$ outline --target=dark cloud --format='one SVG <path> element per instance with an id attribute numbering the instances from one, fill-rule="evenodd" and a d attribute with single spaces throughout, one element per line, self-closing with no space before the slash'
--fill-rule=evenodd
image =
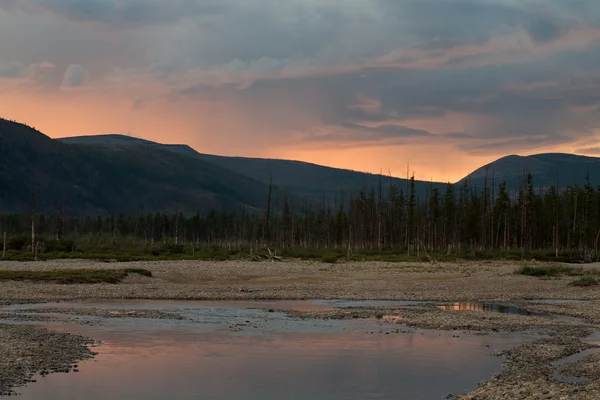
<path id="1" fill-rule="evenodd" d="M 0 5 L 0 9 L 4 8 L 10 10 L 18 9 L 30 12 L 46 11 L 73 20 L 79 21 L 98 22 L 124 28 L 129 28 L 141 25 L 149 25 L 169 23 L 175 22 L 188 15 L 211 14 L 218 12 L 223 9 L 218 1 L 206 0 L 199 1 L 191 0 L 169 0 L 168 2 L 160 0 L 20 0 L 11 0 L 3 6 Z"/>
<path id="2" fill-rule="evenodd" d="M 313 136 L 313 140 L 389 141 L 402 139 L 453 140 L 466 151 L 493 151 L 504 148 L 555 145 L 592 135 L 600 124 L 600 49 L 600 1 L 592 0 L 494 0 L 357 0 L 352 2 L 291 0 L 278 2 L 262 0 L 0 0 L 0 36 L 12 39 L 0 43 L 0 77 L 16 76 L 27 65 L 47 60 L 59 67 L 38 69 L 34 79 L 60 88 L 85 85 L 89 76 L 144 79 L 169 85 L 173 101 L 196 101 L 234 104 L 248 116 L 271 125 L 273 131 L 285 132 L 322 125 L 337 127 L 336 133 Z M 438 135 L 410 126 L 415 120 L 442 121 L 453 116 L 464 119 L 464 126 L 452 126 Z M 135 101 L 131 108 L 138 111 L 144 103 Z M 21 33 L 25 21 L 30 28 L 26 36 Z"/>

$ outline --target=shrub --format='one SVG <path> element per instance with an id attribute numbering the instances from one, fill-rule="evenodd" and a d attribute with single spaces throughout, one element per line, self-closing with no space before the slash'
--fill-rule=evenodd
<path id="1" fill-rule="evenodd" d="M 574 267 L 557 265 L 550 265 L 548 266 L 541 266 L 537 267 L 531 266 L 524 266 L 517 270 L 516 273 L 529 276 L 546 277 L 571 276 L 580 276 L 584 274 L 583 269 Z"/>
<path id="2" fill-rule="evenodd" d="M 162 250 L 172 254 L 183 254 L 184 252 L 184 245 L 182 244 L 166 243 L 168 244 L 164 244 Z"/>
<path id="3" fill-rule="evenodd" d="M 18 235 L 12 237 L 8 240 L 7 245 L 8 250 L 16 250 L 20 251 L 24 250 L 27 244 L 30 244 L 31 238 L 24 235 Z"/>
<path id="4" fill-rule="evenodd" d="M 66 253 L 74 251 L 75 244 L 73 240 L 63 239 L 58 240 L 50 240 L 44 241 L 45 251 L 49 252 L 53 252 Z"/>
<path id="5" fill-rule="evenodd" d="M 336 263 L 338 259 L 338 255 L 334 254 L 326 254 L 321 257 L 321 262 L 326 263 Z"/>

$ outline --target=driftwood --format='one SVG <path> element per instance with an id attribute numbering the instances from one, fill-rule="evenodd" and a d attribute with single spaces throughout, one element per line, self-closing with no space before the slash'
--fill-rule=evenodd
<path id="1" fill-rule="evenodd" d="M 285 258 L 284 260 L 283 257 L 277 255 L 276 252 L 277 251 L 273 252 L 268 248 L 266 248 L 267 253 L 261 254 L 251 254 L 249 258 L 250 261 L 261 262 L 259 261 L 281 262 L 285 262 Z"/>
<path id="2" fill-rule="evenodd" d="M 428 253 L 426 249 L 426 247 L 422 241 L 419 241 L 420 244 L 422 248 L 425 253 L 425 254 L 431 264 L 432 263 L 437 264 L 437 260 L 431 257 Z M 419 247 L 416 248 L 419 249 Z"/>

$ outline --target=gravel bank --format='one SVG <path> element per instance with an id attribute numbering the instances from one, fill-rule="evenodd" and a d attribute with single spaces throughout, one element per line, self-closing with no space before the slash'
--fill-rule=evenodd
<path id="1" fill-rule="evenodd" d="M 77 362 L 94 357 L 95 353 L 87 347 L 95 342 L 91 339 L 77 335 L 24 326 L 16 326 L 0 324 L 0 396 L 14 394 L 13 388 L 30 383 L 35 373 L 39 373 L 43 375 L 53 372 L 65 372 L 76 371 Z"/>
<path id="2" fill-rule="evenodd" d="M 339 309 L 322 311 L 287 311 L 288 315 L 299 318 L 308 319 L 376 319 L 384 323 L 392 323 L 426 329 L 451 330 L 470 331 L 483 333 L 496 332 L 527 332 L 552 335 L 559 334 L 580 337 L 588 336 L 594 331 L 591 327 L 578 325 L 542 317 L 499 313 L 494 312 L 454 311 L 442 310 L 434 306 L 413 307 L 348 307 Z"/>
<path id="3" fill-rule="evenodd" d="M 41 308 L 36 309 L 21 309 L 12 314 L 7 315 L 13 315 L 18 318 L 21 317 L 27 318 L 31 316 L 21 314 L 60 314 L 95 317 L 110 318 L 135 318 L 158 319 L 189 320 L 186 317 L 176 314 L 164 312 L 156 310 L 139 310 L 117 309 L 95 308 Z"/>
<path id="4" fill-rule="evenodd" d="M 313 262 L 252 262 L 236 261 L 226 262 L 180 261 L 119 263 L 108 263 L 80 260 L 61 260 L 44 262 L 0 262 L 0 270 L 13 269 L 41 270 L 67 268 L 144 268 L 152 271 L 153 277 L 129 276 L 121 284 L 69 285 L 6 281 L 0 282 L 0 301 L 32 301 L 80 299 L 185 299 L 210 300 L 243 299 L 360 299 L 402 300 L 462 301 L 552 299 L 600 299 L 600 291 L 595 288 L 581 288 L 568 285 L 574 278 L 542 279 L 512 273 L 521 264 L 496 262 L 482 263 L 401 263 L 367 262 L 328 264 Z"/>

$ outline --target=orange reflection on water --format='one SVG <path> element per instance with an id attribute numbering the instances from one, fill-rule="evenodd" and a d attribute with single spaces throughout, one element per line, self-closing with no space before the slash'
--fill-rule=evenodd
<path id="1" fill-rule="evenodd" d="M 462 311 L 464 310 L 469 311 L 476 311 L 481 312 L 490 311 L 494 311 L 492 306 L 488 304 L 474 303 L 452 303 L 454 304 L 442 305 L 438 306 L 441 310 Z"/>
<path id="2" fill-rule="evenodd" d="M 514 306 L 490 303 L 468 303 L 461 302 L 457 303 L 437 306 L 442 310 L 459 311 L 491 312 L 502 313 L 515 314 L 530 315 L 531 313 L 526 310 L 519 308 Z"/>
<path id="3" fill-rule="evenodd" d="M 448 393 L 463 392 L 500 370 L 500 360 L 489 356 L 491 348 L 508 348 L 520 343 L 520 339 L 503 337 L 461 336 L 460 340 L 447 333 L 432 331 L 409 334 L 368 334 L 364 332 L 273 332 L 270 322 L 257 330 L 247 324 L 242 332 L 234 334 L 217 331 L 198 331 L 202 324 L 184 324 L 141 320 L 134 323 L 116 319 L 99 326 L 71 326 L 71 330 L 101 340 L 103 344 L 93 349 L 100 353 L 95 360 L 80 363 L 78 374 L 53 374 L 22 390 L 22 399 L 74 400 L 78 399 L 95 400 L 111 398 L 170 399 L 202 398 L 219 400 L 240 399 L 256 400 L 289 398 L 306 399 L 425 398 L 440 398 Z M 394 314 L 383 317 L 400 318 Z"/>

